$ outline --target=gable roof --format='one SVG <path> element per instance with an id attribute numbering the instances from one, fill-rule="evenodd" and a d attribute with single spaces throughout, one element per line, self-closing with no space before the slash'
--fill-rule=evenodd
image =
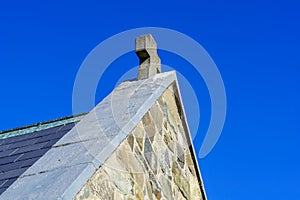
<path id="1" fill-rule="evenodd" d="M 23 127 L 6 131 L 0 132 L 0 195 L 12 184 L 16 181 L 18 177 L 37 161 L 41 157 L 63 136 L 70 130 L 74 127 L 75 123 L 81 119 L 84 115 L 79 115 L 41 123 L 25 127 Z"/>
<path id="2" fill-rule="evenodd" d="M 127 81 L 118 86 L 114 91 L 101 102 L 77 124 L 60 139 L 36 162 L 21 175 L 0 197 L 0 199 L 73 199 L 78 192 L 95 172 L 109 157 L 114 151 L 136 126 L 150 108 L 170 85 L 174 84 L 178 91 L 174 94 L 180 99 L 180 96 L 177 84 L 176 72 L 168 72 L 155 75 L 147 79 L 136 81 Z M 196 167 L 202 192 L 204 191 L 198 166 Z M 185 128 L 188 135 L 188 143 L 192 145 L 187 124 Z M 181 112 L 185 112 L 180 101 Z M 197 165 L 197 161 L 194 157 L 194 162 Z"/>

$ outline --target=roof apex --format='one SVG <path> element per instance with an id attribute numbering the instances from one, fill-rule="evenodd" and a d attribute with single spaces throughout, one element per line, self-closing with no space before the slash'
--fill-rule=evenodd
<path id="1" fill-rule="evenodd" d="M 63 136 L 50 150 L 18 178 L 0 197 L 0 199 L 72 199 L 92 175 L 105 161 L 135 127 L 145 114 L 162 94 L 172 83 L 177 82 L 176 72 L 171 72 L 161 73 L 147 79 L 136 81 L 127 81 L 118 86 L 114 91 L 101 102 L 89 113 L 70 131 Z M 52 184 L 55 180 L 56 184 Z"/>

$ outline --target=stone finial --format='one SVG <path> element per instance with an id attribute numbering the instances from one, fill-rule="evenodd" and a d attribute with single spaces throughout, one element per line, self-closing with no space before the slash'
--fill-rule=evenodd
<path id="1" fill-rule="evenodd" d="M 136 38 L 135 43 L 135 51 L 140 61 L 140 66 L 138 72 L 138 78 L 139 80 L 148 78 L 155 75 L 156 74 L 161 72 L 161 64 L 160 59 L 157 53 L 157 45 L 152 35 L 150 34 L 146 34 Z"/>

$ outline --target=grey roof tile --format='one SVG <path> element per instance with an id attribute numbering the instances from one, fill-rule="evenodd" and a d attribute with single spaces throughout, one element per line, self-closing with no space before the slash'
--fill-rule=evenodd
<path id="1" fill-rule="evenodd" d="M 0 180 L 4 180 L 8 179 L 15 178 L 19 177 L 21 174 L 27 170 L 27 168 L 17 168 L 12 170 L 6 171 L 0 174 Z"/>
<path id="2" fill-rule="evenodd" d="M 6 164 L 1 165 L 1 170 L 0 172 L 4 172 L 9 171 L 13 169 L 28 167 L 30 166 L 40 158 L 38 157 L 32 157 L 34 158 L 30 158 L 25 160 L 19 160 L 15 162 L 11 162 Z"/>
<path id="3" fill-rule="evenodd" d="M 4 164 L 11 163 L 9 162 L 14 162 L 18 160 L 18 158 L 20 158 L 23 154 L 20 155 L 8 156 L 1 158 L 0 159 L 0 166 Z"/>
<path id="4" fill-rule="evenodd" d="M 4 188 L 0 188 L 0 194 L 2 194 L 7 188 L 8 187 Z"/>
<path id="5" fill-rule="evenodd" d="M 0 139 L 0 200 L 1 198 L 1 194 L 19 177 L 42 156 L 62 137 L 71 129 L 76 125 L 72 122 L 68 124 L 52 127 L 45 129 L 8 138 L 4 139 Z M 7 132 L 4 134 L 10 134 Z M 14 130 L 15 132 L 18 130 Z"/>
<path id="6" fill-rule="evenodd" d="M 17 180 L 17 178 L 10 178 L 12 179 L 8 179 L 4 180 L 4 182 L 1 186 L 1 188 L 8 188 L 13 182 Z"/>
<path id="7" fill-rule="evenodd" d="M 30 158 L 39 157 L 45 154 L 50 148 L 50 147 L 46 148 L 40 149 L 33 151 L 27 152 L 23 154 L 20 155 L 17 160 L 14 161 L 16 161 L 29 159 Z"/>

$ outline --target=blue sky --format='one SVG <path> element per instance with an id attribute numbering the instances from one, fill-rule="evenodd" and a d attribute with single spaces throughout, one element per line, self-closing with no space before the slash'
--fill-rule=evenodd
<path id="1" fill-rule="evenodd" d="M 225 126 L 219 141 L 211 153 L 199 162 L 209 200 L 238 199 L 297 199 L 300 195 L 300 162 L 299 158 L 300 130 L 299 126 L 300 98 L 299 68 L 300 64 L 300 28 L 299 23 L 300 17 L 299 4 L 296 0 L 276 1 L 261 1 L 255 0 L 247 2 L 234 0 L 224 1 L 141 1 L 53 1 L 43 2 L 29 1 L 0 2 L 0 100 L 0 130 L 7 129 L 65 116 L 72 115 L 72 90 L 76 74 L 82 62 L 91 50 L 102 41 L 115 34 L 133 28 L 153 26 L 174 29 L 190 36 L 204 47 L 216 63 L 222 76 L 226 88 L 228 108 Z M 159 51 L 162 62 L 181 72 L 189 79 L 199 98 L 201 116 L 200 127 L 194 142 L 196 151 L 199 151 L 210 117 L 210 105 L 209 96 L 201 77 L 195 77 L 187 62 L 167 52 Z M 121 57 L 113 63 L 99 84 L 96 100 L 100 101 L 115 85 L 123 70 L 112 70 L 124 66 L 125 71 L 137 65 L 138 60 L 133 52 Z M 190 97 L 185 96 L 185 103 Z M 193 124 L 193 117 L 188 120 Z"/>

